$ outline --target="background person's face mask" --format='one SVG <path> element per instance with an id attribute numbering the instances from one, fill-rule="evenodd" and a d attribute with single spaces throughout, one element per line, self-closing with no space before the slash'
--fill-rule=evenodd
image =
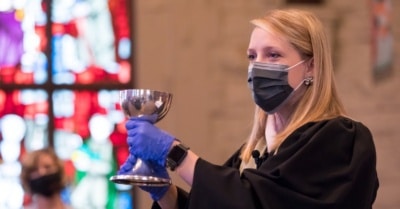
<path id="1" fill-rule="evenodd" d="M 30 179 L 29 184 L 32 193 L 37 194 L 43 195 L 44 196 L 49 197 L 58 192 L 62 190 L 62 179 L 61 172 L 59 171 L 51 174 L 47 174 L 39 177 L 38 178 Z"/>
<path id="2" fill-rule="evenodd" d="M 258 106 L 268 113 L 275 113 L 278 107 L 282 104 L 288 99 L 294 90 L 288 83 L 288 71 L 298 65 L 304 62 L 304 59 L 296 64 L 290 67 L 288 65 L 265 63 L 255 62 L 250 64 L 249 68 L 248 77 L 248 83 L 249 87 L 252 91 L 252 95 L 255 102 Z M 303 83 L 301 82 L 296 89 Z"/>

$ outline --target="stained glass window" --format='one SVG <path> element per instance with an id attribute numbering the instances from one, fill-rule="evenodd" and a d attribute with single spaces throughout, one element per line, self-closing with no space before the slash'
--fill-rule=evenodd
<path id="1" fill-rule="evenodd" d="M 133 208 L 131 187 L 115 184 L 108 180 L 116 171 L 128 154 L 124 124 L 125 119 L 119 105 L 118 90 L 133 87 L 133 75 L 130 12 L 130 1 L 124 0 L 0 0 L 0 6 L 0 208 L 19 208 L 30 201 L 20 186 L 19 175 L 21 168 L 19 161 L 26 152 L 49 146 L 53 147 L 58 155 L 64 162 L 68 179 L 70 183 L 63 193 L 63 199 L 76 208 Z"/>
<path id="2" fill-rule="evenodd" d="M 44 53 L 48 47 L 48 39 L 46 36 L 46 27 L 47 21 L 45 12 L 41 1 L 22 1 L 2 0 L 0 4 L 0 84 L 44 84 L 47 80 L 47 74 L 46 69 L 48 61 L 48 56 Z"/>
<path id="3" fill-rule="evenodd" d="M 123 1 L 119 0 L 65 1 L 59 0 L 53 1 L 52 10 L 52 20 L 53 22 L 51 30 L 53 52 L 52 79 L 55 84 L 78 84 L 101 83 L 128 83 L 130 80 L 130 66 L 129 61 L 131 53 L 130 38 L 130 34 L 126 27 L 128 23 L 126 8 Z"/>

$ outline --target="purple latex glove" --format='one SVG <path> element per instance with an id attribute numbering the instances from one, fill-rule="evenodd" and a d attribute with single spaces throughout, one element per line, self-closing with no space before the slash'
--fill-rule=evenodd
<path id="1" fill-rule="evenodd" d="M 171 185 L 166 185 L 168 186 L 140 186 L 141 189 L 149 193 L 151 197 L 154 201 L 157 201 L 163 197 L 164 195 L 168 190 L 170 186 Z M 157 164 L 152 164 L 148 165 L 153 169 L 153 172 L 156 176 L 167 179 L 170 179 L 170 177 L 165 166 L 161 166 Z"/>
<path id="2" fill-rule="evenodd" d="M 131 154 L 145 161 L 149 161 L 157 163 L 160 166 L 165 166 L 166 158 L 168 154 L 170 148 L 175 138 L 166 132 L 153 125 L 152 121 L 150 121 L 143 117 L 139 117 L 137 118 L 133 118 L 127 121 L 125 125 L 127 130 L 128 137 L 127 140 L 129 146 L 129 150 Z"/>
<path id="3" fill-rule="evenodd" d="M 167 191 L 168 191 L 169 185 L 165 186 L 140 186 L 141 189 L 149 193 L 151 197 L 154 201 L 157 201 L 162 198 Z M 138 159 L 134 156 L 130 154 L 125 162 L 120 168 L 120 169 L 117 174 L 128 174 L 128 176 L 130 171 L 131 171 L 137 160 Z M 170 177 L 167 171 L 165 166 L 161 166 L 157 164 L 153 164 L 149 163 L 149 165 L 152 169 L 154 175 L 162 178 L 169 179 L 170 179 Z"/>
<path id="4" fill-rule="evenodd" d="M 122 164 L 118 172 L 118 174 L 129 174 L 129 173 L 135 165 L 137 160 L 138 159 L 134 156 L 130 154 L 124 163 L 125 164 Z"/>

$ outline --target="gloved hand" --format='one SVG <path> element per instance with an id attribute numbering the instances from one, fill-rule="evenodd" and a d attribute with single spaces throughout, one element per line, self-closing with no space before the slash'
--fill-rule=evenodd
<path id="1" fill-rule="evenodd" d="M 163 197 L 164 195 L 168 190 L 170 186 L 171 185 L 166 185 L 168 186 L 140 186 L 141 189 L 149 193 L 151 197 L 154 201 L 157 201 Z M 165 166 L 161 166 L 157 164 L 151 164 L 151 162 L 149 166 L 153 169 L 154 176 L 155 175 L 162 178 L 169 179 L 170 179 L 170 177 Z"/>
<path id="2" fill-rule="evenodd" d="M 136 163 L 137 159 L 136 157 L 130 154 L 124 163 L 124 165 L 123 163 L 118 171 L 118 174 L 130 174 L 128 173 L 132 170 Z"/>
<path id="3" fill-rule="evenodd" d="M 145 161 L 151 161 L 156 163 L 160 166 L 165 166 L 166 158 L 168 154 L 170 148 L 175 138 L 166 132 L 153 125 L 154 124 L 143 117 L 139 117 L 137 118 L 133 118 L 127 121 L 125 125 L 127 129 L 128 136 L 127 141 L 129 146 L 129 150 L 131 154 Z"/>
<path id="4" fill-rule="evenodd" d="M 168 191 L 169 185 L 165 186 L 140 186 L 141 189 L 149 193 L 151 197 L 154 201 L 157 201 L 162 198 L 167 191 Z M 152 174 L 155 176 L 162 178 L 170 179 L 170 177 L 167 171 L 165 166 L 161 166 L 157 164 L 153 164 L 148 162 L 148 166 L 152 169 Z M 117 174 L 129 174 L 135 164 L 137 160 L 135 156 L 130 154 L 125 162 L 120 168 L 120 169 Z"/>

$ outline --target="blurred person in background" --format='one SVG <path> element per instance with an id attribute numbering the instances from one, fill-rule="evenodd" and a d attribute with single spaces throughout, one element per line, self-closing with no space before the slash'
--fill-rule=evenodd
<path id="1" fill-rule="evenodd" d="M 31 195 L 32 200 L 28 205 L 24 206 L 24 209 L 71 209 L 71 207 L 63 201 L 61 194 L 66 185 L 66 176 L 64 172 L 63 162 L 58 157 L 52 148 L 44 148 L 33 151 L 23 156 L 22 163 L 21 180 L 23 188 L 27 194 Z"/>

